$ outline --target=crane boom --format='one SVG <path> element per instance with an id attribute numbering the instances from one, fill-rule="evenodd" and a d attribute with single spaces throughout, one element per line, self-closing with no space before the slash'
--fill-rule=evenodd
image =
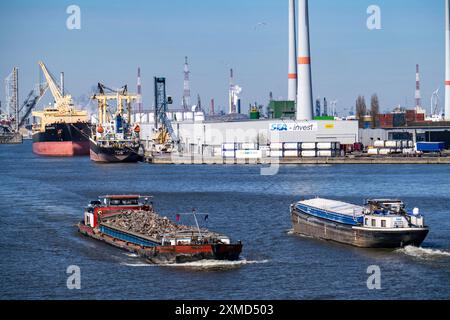
<path id="1" fill-rule="evenodd" d="M 50 74 L 47 68 L 43 62 L 39 60 L 39 65 L 41 68 L 47 83 L 51 91 L 56 103 L 58 104 L 63 101 L 63 96 L 59 87 L 56 83 L 52 76 Z"/>

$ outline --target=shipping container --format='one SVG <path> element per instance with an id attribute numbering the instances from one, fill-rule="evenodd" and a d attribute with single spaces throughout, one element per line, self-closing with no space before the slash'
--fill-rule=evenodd
<path id="1" fill-rule="evenodd" d="M 315 150 L 316 148 L 316 143 L 301 143 L 301 149 L 304 150 Z"/>
<path id="2" fill-rule="evenodd" d="M 406 155 L 410 155 L 415 154 L 415 150 L 412 148 L 406 148 L 402 150 L 402 153 Z"/>
<path id="3" fill-rule="evenodd" d="M 317 155 L 315 150 L 305 150 L 301 151 L 301 156 L 304 157 L 316 157 L 316 155 Z"/>
<path id="4" fill-rule="evenodd" d="M 273 150 L 283 150 L 283 143 L 271 143 L 270 145 L 270 149 Z"/>
<path id="5" fill-rule="evenodd" d="M 235 151 L 223 151 L 222 155 L 223 155 L 224 158 L 235 158 Z"/>
<path id="6" fill-rule="evenodd" d="M 260 159 L 262 156 L 262 151 L 258 150 L 237 150 L 236 153 L 236 158 L 239 159 Z"/>
<path id="7" fill-rule="evenodd" d="M 297 150 L 285 150 L 283 155 L 285 156 L 283 157 L 295 157 L 295 158 L 299 157 L 299 151 Z"/>
<path id="8" fill-rule="evenodd" d="M 236 150 L 237 145 L 234 143 L 226 143 L 222 144 L 222 150 L 227 151 L 231 151 L 232 149 L 232 151 Z"/>
<path id="9" fill-rule="evenodd" d="M 381 140 L 376 140 L 378 141 L 374 141 L 374 147 L 379 148 L 384 148 L 385 146 L 385 141 Z"/>
<path id="10" fill-rule="evenodd" d="M 368 154 L 371 155 L 378 155 L 379 153 L 379 149 L 375 148 L 369 148 L 368 150 Z"/>
<path id="11" fill-rule="evenodd" d="M 324 143 L 317 143 L 317 149 L 322 150 L 335 150 L 336 148 L 336 143 L 334 142 L 328 142 Z"/>
<path id="12" fill-rule="evenodd" d="M 445 148 L 445 142 L 417 142 L 416 146 L 416 150 L 420 152 L 440 152 L 444 150 Z"/>
<path id="13" fill-rule="evenodd" d="M 383 148 L 385 149 L 379 149 L 379 154 L 382 155 L 388 155 L 392 153 L 393 152 L 392 149 L 388 148 Z"/>
<path id="14" fill-rule="evenodd" d="M 337 153 L 336 152 L 335 150 L 320 150 L 317 152 L 317 156 L 320 157 L 335 157 Z"/>
<path id="15" fill-rule="evenodd" d="M 272 150 L 269 152 L 269 156 L 273 158 L 282 158 L 283 156 L 283 151 L 279 150 Z"/>
<path id="16" fill-rule="evenodd" d="M 397 148 L 398 144 L 397 145 L 398 141 L 386 141 L 385 143 L 385 147 L 388 148 Z"/>
<path id="17" fill-rule="evenodd" d="M 259 150 L 258 144 L 252 143 L 242 143 L 242 145 L 240 147 L 241 150 Z"/>
<path id="18" fill-rule="evenodd" d="M 299 143 L 284 143 L 284 150 L 299 150 Z"/>

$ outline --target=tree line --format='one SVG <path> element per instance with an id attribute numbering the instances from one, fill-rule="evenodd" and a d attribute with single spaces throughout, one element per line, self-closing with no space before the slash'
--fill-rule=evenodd
<path id="1" fill-rule="evenodd" d="M 370 110 L 368 110 L 364 96 L 359 95 L 356 101 L 356 116 L 359 121 L 359 125 L 362 129 L 364 126 L 364 120 L 365 116 L 371 116 L 371 127 L 375 129 L 378 125 L 377 123 L 379 112 L 380 114 L 379 100 L 377 94 L 373 94 L 371 97 L 370 106 Z"/>

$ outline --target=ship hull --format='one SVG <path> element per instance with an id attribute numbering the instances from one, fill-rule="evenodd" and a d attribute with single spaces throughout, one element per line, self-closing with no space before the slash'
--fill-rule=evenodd
<path id="1" fill-rule="evenodd" d="M 139 150 L 139 147 L 127 148 L 102 147 L 95 143 L 91 139 L 89 143 L 90 147 L 90 159 L 95 162 L 104 163 L 134 163 L 143 161 L 143 156 L 138 154 Z"/>
<path id="2" fill-rule="evenodd" d="M 53 124 L 46 127 L 45 132 L 37 132 L 33 134 L 33 152 L 38 155 L 43 156 L 64 157 L 81 156 L 85 156 L 89 155 L 89 142 L 88 137 L 91 131 L 89 124 L 85 123 L 76 123 L 72 124 L 64 123 Z"/>
<path id="3" fill-rule="evenodd" d="M 332 222 L 328 220 L 312 216 L 300 210 L 294 209 L 291 214 L 291 218 L 293 225 L 294 233 L 324 240 L 336 242 L 363 248 L 398 248 L 410 245 L 416 246 L 420 246 L 429 232 L 428 228 L 410 228 L 400 229 L 378 230 L 359 227 Z"/>
<path id="4" fill-rule="evenodd" d="M 222 260 L 233 261 L 238 260 L 242 250 L 242 244 L 212 244 L 190 245 L 181 245 L 165 246 L 157 245 L 150 247 L 146 247 L 124 241 L 118 238 L 113 237 L 83 224 L 84 223 L 78 223 L 78 232 L 93 239 L 98 240 L 110 245 L 136 254 L 145 259 L 150 263 L 155 264 L 176 264 L 206 260 Z"/>

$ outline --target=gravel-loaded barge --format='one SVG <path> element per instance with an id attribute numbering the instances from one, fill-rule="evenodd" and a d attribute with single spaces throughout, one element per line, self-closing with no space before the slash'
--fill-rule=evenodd
<path id="1" fill-rule="evenodd" d="M 84 220 L 77 225 L 79 232 L 94 239 L 99 240 L 119 248 L 134 252 L 152 263 L 161 264 L 168 264 L 189 262 L 201 260 L 237 260 L 242 250 L 242 243 L 231 243 L 230 238 L 204 229 L 190 227 L 174 223 L 166 217 L 162 217 L 154 212 L 153 206 L 148 197 L 143 197 L 136 195 L 122 195 L 118 196 L 104 196 L 95 201 L 91 202 L 85 211 Z M 193 215 L 197 222 L 195 211 Z"/>

